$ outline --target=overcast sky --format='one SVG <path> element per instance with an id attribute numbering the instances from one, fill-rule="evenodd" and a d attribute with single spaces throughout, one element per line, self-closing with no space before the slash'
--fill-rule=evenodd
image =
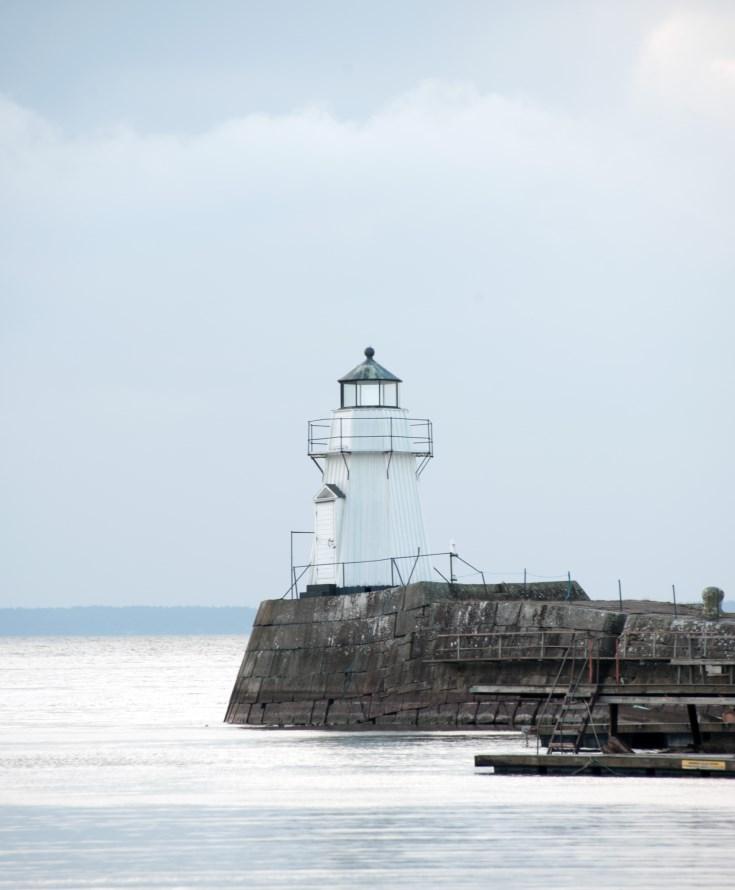
<path id="1" fill-rule="evenodd" d="M 717 584 L 735 599 L 734 328 L 735 4 L 698 2 L 273 2 L 0 2 L 0 298 L 1 450 L 0 605 L 143 604 L 250 604 L 283 593 L 289 582 L 289 530 L 308 528 L 319 475 L 306 456 L 306 422 L 337 407 L 339 378 L 373 345 L 377 360 L 404 379 L 403 405 L 435 423 L 436 457 L 421 479 L 431 547 L 445 551 L 453 538 L 461 554 L 493 576 L 573 574 L 594 598 L 616 596 L 618 577 L 629 596 L 697 598 L 703 585 Z"/>

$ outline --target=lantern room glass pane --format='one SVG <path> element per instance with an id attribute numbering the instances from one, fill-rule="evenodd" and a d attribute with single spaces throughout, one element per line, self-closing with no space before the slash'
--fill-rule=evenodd
<path id="1" fill-rule="evenodd" d="M 344 383 L 342 386 L 342 407 L 357 407 L 357 386 L 353 383 Z"/>
<path id="2" fill-rule="evenodd" d="M 360 394 L 360 406 L 379 406 L 380 402 L 380 386 L 376 383 L 364 383 L 359 384 Z"/>
<path id="3" fill-rule="evenodd" d="M 398 407 L 398 388 L 397 383 L 388 382 L 388 383 L 381 383 L 382 395 L 382 405 L 389 407 Z"/>

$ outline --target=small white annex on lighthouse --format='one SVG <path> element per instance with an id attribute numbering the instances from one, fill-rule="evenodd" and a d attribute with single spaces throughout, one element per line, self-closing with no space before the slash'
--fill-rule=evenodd
<path id="1" fill-rule="evenodd" d="M 433 578 L 419 492 L 419 476 L 434 453 L 431 421 L 410 419 L 406 410 L 400 407 L 401 380 L 375 361 L 373 348 L 365 349 L 365 360 L 340 379 L 340 407 L 332 411 L 331 418 L 309 421 L 309 455 L 322 472 L 322 482 L 314 497 L 314 526 L 310 587 L 315 590 L 383 587 Z"/>

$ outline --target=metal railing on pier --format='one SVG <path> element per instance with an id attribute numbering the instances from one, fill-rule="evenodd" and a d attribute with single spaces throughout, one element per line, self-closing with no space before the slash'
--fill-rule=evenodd
<path id="1" fill-rule="evenodd" d="M 419 560 L 446 558 L 448 562 L 448 577 L 432 564 L 433 570 L 445 581 L 451 585 L 458 583 L 455 567 L 456 561 L 468 567 L 474 575 L 478 576 L 483 586 L 487 592 L 486 576 L 483 570 L 474 566 L 455 552 L 422 553 L 420 550 L 416 553 L 404 556 L 394 556 L 370 560 L 340 561 L 324 563 L 309 563 L 301 565 L 294 565 L 292 555 L 291 576 L 291 585 L 280 598 L 299 597 L 299 582 L 310 569 L 316 569 L 321 567 L 334 569 L 333 575 L 339 582 L 338 587 L 345 588 L 357 583 L 353 579 L 358 575 L 350 572 L 350 568 L 370 564 L 383 564 L 385 568 L 385 587 L 405 586 L 411 582 Z M 292 554 L 293 554 L 293 534 L 308 534 L 305 532 L 292 532 Z"/>
<path id="2" fill-rule="evenodd" d="M 549 630 L 466 632 L 436 635 L 434 660 L 544 660 L 562 658 L 567 650 L 587 653 L 591 644 L 596 658 L 648 661 L 714 660 L 722 663 L 735 662 L 735 634 L 729 634 L 706 628 L 700 631 L 656 630 L 635 630 L 616 635 L 579 629 Z"/>
<path id="3" fill-rule="evenodd" d="M 475 632 L 437 635 L 433 654 L 430 660 L 437 661 L 533 661 L 560 660 L 572 656 L 579 658 L 614 658 L 618 637 L 606 634 L 596 634 L 588 630 L 550 630 Z"/>
<path id="4" fill-rule="evenodd" d="M 583 629 L 512 631 L 496 631 L 444 634 L 436 635 L 433 651 L 426 660 L 437 662 L 501 662 L 524 661 L 562 661 L 571 657 L 588 661 L 590 682 L 600 674 L 601 662 L 614 662 L 616 684 L 621 682 L 623 662 L 654 663 L 667 663 L 674 666 L 729 667 L 728 676 L 732 676 L 735 663 L 735 635 L 707 628 L 700 631 L 684 630 L 636 630 L 616 635 Z"/>
<path id="5" fill-rule="evenodd" d="M 735 663 L 735 635 L 726 633 L 715 624 L 699 631 L 662 629 L 658 630 L 626 630 L 619 638 L 622 658 L 629 659 L 675 661 L 693 661 L 716 660 L 721 663 Z"/>

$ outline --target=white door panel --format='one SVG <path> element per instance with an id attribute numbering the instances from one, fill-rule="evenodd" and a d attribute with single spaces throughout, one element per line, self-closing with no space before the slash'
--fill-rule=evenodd
<path id="1" fill-rule="evenodd" d="M 315 531 L 316 577 L 318 583 L 336 583 L 337 577 L 337 567 L 334 563 L 336 558 L 336 501 L 325 501 L 316 503 Z"/>

